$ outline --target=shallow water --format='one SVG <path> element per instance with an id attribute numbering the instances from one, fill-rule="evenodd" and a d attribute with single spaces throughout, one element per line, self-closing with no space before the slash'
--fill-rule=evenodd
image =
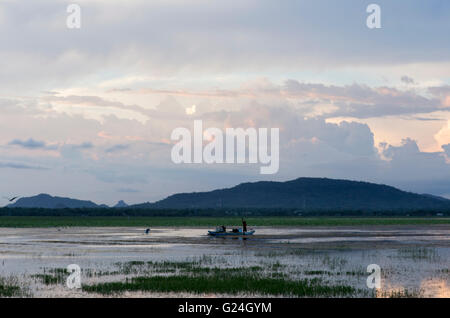
<path id="1" fill-rule="evenodd" d="M 30 228 L 22 229 L 0 228 L 0 277 L 19 276 L 24 285 L 29 285 L 33 295 L 38 297 L 69 296 L 90 296 L 77 291 L 69 291 L 64 285 L 40 286 L 38 282 L 30 280 L 29 275 L 40 273 L 49 268 L 65 268 L 70 264 L 78 264 L 82 269 L 101 270 L 113 270 L 118 262 L 142 261 L 182 261 L 207 256 L 212 258 L 212 266 L 269 266 L 275 262 L 284 266 L 283 270 L 294 279 L 304 278 L 307 271 L 326 271 L 336 273 L 353 271 L 360 273 L 354 276 L 338 275 L 321 275 L 332 284 L 347 284 L 366 291 L 367 264 L 379 264 L 382 270 L 382 291 L 388 293 L 394 290 L 420 291 L 420 297 L 450 297 L 450 226 L 440 225 L 436 226 L 371 226 L 349 227 L 256 227 L 256 236 L 245 239 L 217 238 L 206 236 L 208 228 L 175 228 L 161 227 L 152 229 L 149 235 L 144 234 L 145 228 Z M 83 283 L 123 279 L 123 276 L 107 277 L 83 277 Z M 128 292 L 127 296 L 140 296 Z"/>

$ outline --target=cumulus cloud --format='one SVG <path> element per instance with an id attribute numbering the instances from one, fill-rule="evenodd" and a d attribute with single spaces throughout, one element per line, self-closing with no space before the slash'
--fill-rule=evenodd
<path id="1" fill-rule="evenodd" d="M 439 86 L 429 87 L 428 90 L 429 92 L 434 95 L 441 99 L 442 105 L 444 107 L 450 107 L 450 85 L 441 85 L 443 86 Z"/>
<path id="2" fill-rule="evenodd" d="M 38 149 L 53 150 L 57 149 L 57 145 L 49 145 L 46 143 L 47 142 L 34 140 L 33 138 L 28 138 L 30 139 L 26 140 L 15 139 L 9 142 L 8 145 L 17 146 L 18 146 L 29 149 Z"/>
<path id="3" fill-rule="evenodd" d="M 379 33 L 365 28 L 365 7 L 346 2 L 328 1 L 192 1 L 132 1 L 122 3 L 80 0 L 83 21 L 81 30 L 68 30 L 65 25 L 66 11 L 52 0 L 29 3 L 7 0 L 2 2 L 0 27 L 0 59 L 4 60 L 0 82 L 3 94 L 0 98 L 0 155 L 2 172 L 11 176 L 20 171 L 22 180 L 32 179 L 35 184 L 45 184 L 47 190 L 83 193 L 115 202 L 114 193 L 133 184 L 130 194 L 136 202 L 162 197 L 175 191 L 204 190 L 261 178 L 257 168 L 239 166 L 175 167 L 170 161 L 171 131 L 178 127 L 191 128 L 195 119 L 203 119 L 205 127 L 280 127 L 280 173 L 270 178 L 282 180 L 303 176 L 323 176 L 358 179 L 387 183 L 422 192 L 449 193 L 449 128 L 436 119 L 447 120 L 450 109 L 450 88 L 446 71 L 450 62 L 450 42 L 441 40 L 448 35 L 450 3 L 411 0 L 406 8 L 403 3 L 384 0 L 379 1 L 384 13 L 390 12 Z M 424 153 L 419 146 L 423 143 L 407 127 L 399 127 L 400 133 L 390 136 L 386 127 L 375 129 L 368 119 L 403 118 L 417 120 L 417 128 L 443 148 L 436 153 Z M 380 141 L 380 131 L 386 143 L 377 150 L 375 140 Z M 19 190 L 25 186 L 15 179 L 10 178 Z M 38 172 L 40 166 L 52 168 Z"/>
<path id="4" fill-rule="evenodd" d="M 416 141 L 413 140 L 409 138 L 407 138 L 402 140 L 401 146 L 395 146 L 389 145 L 383 152 L 384 155 L 389 158 L 396 158 L 400 157 L 404 158 L 409 156 L 413 156 L 421 153 L 420 152 L 420 151 Z"/>
<path id="5" fill-rule="evenodd" d="M 442 148 L 448 157 L 450 158 L 450 144 L 446 144 L 448 145 L 443 145 Z"/>
<path id="6" fill-rule="evenodd" d="M 450 142 L 450 120 L 449 120 L 446 125 L 445 125 L 436 133 L 434 137 L 439 144 L 444 145 Z"/>
<path id="7" fill-rule="evenodd" d="M 408 138 L 403 141 L 401 146 L 389 146 L 384 152 L 385 156 L 389 157 L 390 160 L 385 170 L 389 175 L 386 179 L 395 184 L 401 185 L 401 187 L 411 191 L 422 192 L 426 192 L 443 195 L 449 193 L 450 181 L 450 166 L 447 162 L 445 157 L 442 152 L 432 153 L 424 153 L 419 150 L 415 141 Z"/>
<path id="8" fill-rule="evenodd" d="M 191 127 L 193 119 L 203 119 L 205 128 L 212 127 L 224 128 L 229 127 L 280 127 L 280 173 L 270 179 L 284 180 L 300 176 L 322 176 L 357 179 L 394 184 L 403 188 L 425 192 L 427 188 L 433 189 L 435 195 L 444 192 L 443 186 L 431 187 L 427 181 L 434 177 L 437 181 L 445 177 L 449 167 L 441 153 L 429 154 L 421 152 L 416 142 L 406 138 L 400 146 L 386 145 L 380 156 L 374 145 L 374 134 L 367 124 L 349 121 L 343 121 L 338 124 L 329 122 L 320 117 L 307 118 L 291 103 L 269 105 L 253 101 L 235 110 L 223 110 L 172 118 L 168 117 L 164 120 L 150 118 L 146 124 L 113 116 L 107 116 L 102 123 L 91 124 L 92 120 L 75 117 L 76 124 L 72 133 L 63 134 L 64 139 L 59 140 L 61 158 L 41 159 L 54 169 L 62 169 L 92 176 L 97 180 L 108 184 L 123 185 L 136 184 L 136 202 L 150 200 L 144 195 L 151 192 L 153 197 L 160 198 L 176 189 L 187 191 L 182 185 L 192 184 L 192 176 L 203 174 L 207 176 L 221 176 L 202 184 L 197 178 L 197 186 L 203 189 L 206 184 L 212 188 L 219 186 L 229 186 L 238 182 L 261 179 L 257 168 L 253 169 L 238 167 L 209 167 L 203 170 L 195 167 L 174 167 L 170 158 L 171 145 L 163 140 L 168 140 L 171 132 L 175 127 Z M 34 123 L 37 132 L 43 126 L 50 130 L 60 131 L 67 115 L 58 114 L 56 118 L 50 117 Z M 22 144 L 34 147 L 48 147 L 47 143 L 39 140 L 18 139 L 16 147 L 23 147 Z M 174 185 L 166 175 L 178 175 L 179 185 Z M 173 106 L 161 107 L 159 111 L 166 111 L 172 107 L 178 110 L 181 103 L 176 102 Z M 77 142 L 69 141 L 78 131 L 82 133 Z M 128 156 L 107 156 L 125 150 Z M 102 131 L 107 132 L 109 138 L 102 138 L 96 135 Z M 155 182 L 160 184 L 156 191 Z M 85 127 L 81 131 L 75 127 Z M 29 158 L 31 163 L 35 158 Z M 111 198 L 111 203 L 117 198 Z"/>

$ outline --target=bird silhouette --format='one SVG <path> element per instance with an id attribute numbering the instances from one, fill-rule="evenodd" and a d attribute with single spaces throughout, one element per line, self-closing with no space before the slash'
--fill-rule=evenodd
<path id="1" fill-rule="evenodd" d="M 12 202 L 19 198 L 19 196 L 16 196 L 11 198 L 5 197 L 4 198 L 6 199 L 10 202 Z"/>

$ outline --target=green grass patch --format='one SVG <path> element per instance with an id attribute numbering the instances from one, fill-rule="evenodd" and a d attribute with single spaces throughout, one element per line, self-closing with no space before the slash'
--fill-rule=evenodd
<path id="1" fill-rule="evenodd" d="M 10 297 L 19 296 L 21 291 L 21 288 L 18 286 L 4 285 L 0 283 L 0 297 Z"/>
<path id="2" fill-rule="evenodd" d="M 329 297 L 352 296 L 357 292 L 352 286 L 331 286 L 324 284 L 320 278 L 296 280 L 290 280 L 287 275 L 281 272 L 286 266 L 277 262 L 265 267 L 260 266 L 228 267 L 224 263 L 224 267 L 210 266 L 210 259 L 199 258 L 190 261 L 178 262 L 163 261 L 159 262 L 152 262 L 134 261 L 116 264 L 121 274 L 133 274 L 138 276 L 118 282 L 109 282 L 83 286 L 83 291 L 104 294 L 113 294 L 128 291 L 169 292 L 188 292 L 196 294 L 209 293 L 229 294 L 234 295 L 242 293 L 267 295 L 272 296 L 279 295 L 301 297 Z"/>
<path id="3" fill-rule="evenodd" d="M 156 262 L 150 261 L 146 262 L 140 261 L 133 261 L 122 263 L 118 263 L 114 264 L 119 268 L 117 272 L 124 275 L 135 274 L 149 274 L 156 273 L 173 274 L 178 273 L 190 275 L 231 275 L 262 272 L 264 270 L 261 266 L 241 267 L 213 267 L 203 266 L 205 263 L 209 265 L 209 260 L 198 259 L 193 261 L 177 262 L 166 261 Z M 279 268 L 271 267 L 270 270 L 275 270 Z"/>
<path id="4" fill-rule="evenodd" d="M 322 284 L 320 280 L 316 279 L 307 279 L 296 281 L 292 281 L 274 278 L 260 278 L 250 275 L 243 275 L 223 276 L 219 275 L 194 277 L 182 275 L 184 276 L 172 276 L 164 277 L 160 276 L 148 277 L 137 277 L 129 279 L 124 282 L 114 282 L 85 286 L 82 287 L 84 291 L 89 292 L 105 294 L 109 294 L 120 293 L 126 291 L 171 292 L 188 292 L 197 294 L 208 293 L 230 294 L 235 295 L 241 293 L 258 294 L 275 296 L 280 295 L 286 296 L 307 297 L 334 297 L 351 296 L 355 294 L 356 290 L 350 286 L 330 286 Z"/>
<path id="5" fill-rule="evenodd" d="M 27 296 L 27 294 L 19 285 L 17 279 L 13 278 L 8 278 L 0 277 L 0 297 L 22 297 Z"/>
<path id="6" fill-rule="evenodd" d="M 37 274 L 31 275 L 31 277 L 37 280 L 46 285 L 52 285 L 61 284 L 65 283 L 66 280 L 69 275 L 69 272 L 64 268 L 49 268 L 51 269 L 44 268 L 44 273 L 42 274 Z"/>
<path id="7" fill-rule="evenodd" d="M 134 227 L 155 227 L 159 226 L 182 227 L 198 226 L 213 227 L 218 225 L 237 226 L 241 226 L 241 218 L 229 217 L 78 217 L 54 216 L 50 217 L 46 216 L 0 216 L 0 227 L 14 227 L 18 228 L 35 227 Z M 250 227 L 255 226 L 346 226 L 373 225 L 419 225 L 442 224 L 450 224 L 450 218 L 445 218 L 381 217 L 250 217 L 246 219 Z"/>
<path id="8" fill-rule="evenodd" d="M 40 281 L 42 283 L 46 285 L 54 285 L 63 283 L 64 279 L 58 276 L 53 275 L 49 274 L 37 274 L 30 276 Z"/>

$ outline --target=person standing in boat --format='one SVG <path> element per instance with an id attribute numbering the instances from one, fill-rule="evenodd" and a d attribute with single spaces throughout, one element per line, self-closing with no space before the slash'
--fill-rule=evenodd
<path id="1" fill-rule="evenodd" d="M 246 233 L 247 231 L 247 223 L 243 218 L 242 220 L 243 228 L 243 232 Z"/>

